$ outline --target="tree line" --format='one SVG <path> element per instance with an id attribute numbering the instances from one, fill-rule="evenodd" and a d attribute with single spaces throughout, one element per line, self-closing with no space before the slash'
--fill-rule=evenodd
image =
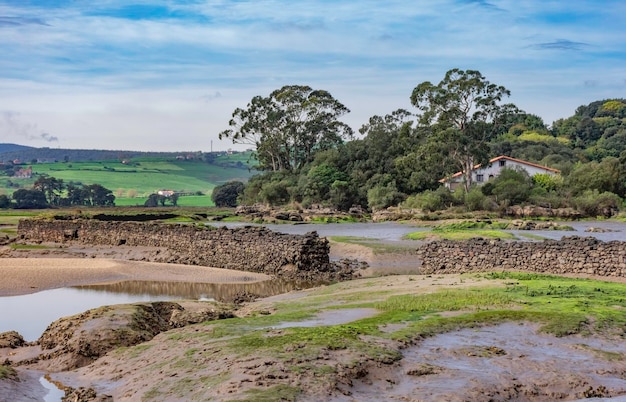
<path id="1" fill-rule="evenodd" d="M 32 189 L 19 189 L 14 192 L 10 198 L 5 195 L 0 195 L 0 208 L 33 209 L 40 209 L 47 208 L 51 206 L 61 207 L 72 206 L 115 206 L 115 197 L 111 191 L 99 184 L 91 184 L 87 185 L 74 183 L 64 183 L 63 179 L 58 179 L 51 176 L 43 175 L 38 177 L 34 184 Z"/>
<path id="2" fill-rule="evenodd" d="M 504 102 L 511 94 L 505 87 L 489 82 L 479 71 L 451 69 L 437 85 L 425 80 L 411 91 L 409 99 L 412 108 L 395 110 L 383 116 L 373 116 L 359 130 L 359 137 L 339 119 L 350 110 L 328 92 L 304 86 L 284 86 L 265 97 L 255 96 L 246 107 L 235 110 L 229 123 L 230 129 L 221 132 L 219 137 L 254 146 L 260 174 L 253 177 L 238 193 L 238 202 L 246 204 L 261 203 L 272 205 L 296 204 L 304 206 L 321 205 L 344 210 L 356 205 L 373 210 L 399 205 L 434 210 L 457 206 L 471 210 L 481 209 L 496 210 L 515 204 L 530 204 L 553 207 L 573 207 L 595 213 L 589 205 L 605 203 L 612 212 L 621 206 L 626 192 L 626 99 L 601 100 L 578 108 L 573 116 L 555 121 L 550 127 L 539 117 L 521 110 L 515 104 Z M 480 187 L 472 182 L 471 168 L 501 154 L 561 170 L 558 177 L 530 177 L 522 171 L 508 172 Z M 439 185 L 439 180 L 462 171 L 464 189 L 453 193 Z"/>

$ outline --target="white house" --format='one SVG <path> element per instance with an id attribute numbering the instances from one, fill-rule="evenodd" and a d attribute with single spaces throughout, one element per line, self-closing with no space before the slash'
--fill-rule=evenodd
<path id="1" fill-rule="evenodd" d="M 506 156 L 499 156 L 490 160 L 488 165 L 483 167 L 479 164 L 474 166 L 472 170 L 472 182 L 480 185 L 499 175 L 502 169 L 506 168 L 515 169 L 524 169 L 531 177 L 537 174 L 547 174 L 554 175 L 561 172 L 555 169 L 518 159 Z M 454 174 L 438 181 L 451 190 L 453 190 L 463 185 L 464 179 L 463 172 L 458 172 Z"/>

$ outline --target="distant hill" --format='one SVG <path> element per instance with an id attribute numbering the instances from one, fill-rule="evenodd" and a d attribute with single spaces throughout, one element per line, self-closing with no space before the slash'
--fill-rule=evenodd
<path id="1" fill-rule="evenodd" d="M 0 160 L 2 160 L 1 154 L 12 152 L 26 151 L 30 149 L 35 149 L 31 147 L 15 144 L 4 143 L 0 143 Z"/>
<path id="2" fill-rule="evenodd" d="M 73 149 L 49 148 L 37 148 L 13 144 L 0 144 L 0 162 L 5 162 L 17 159 L 25 162 L 29 162 L 35 160 L 58 161 L 72 161 L 76 162 L 87 161 L 119 160 L 140 157 L 175 157 L 181 155 L 187 155 L 189 152 L 147 152 L 137 151 L 103 150 Z"/>

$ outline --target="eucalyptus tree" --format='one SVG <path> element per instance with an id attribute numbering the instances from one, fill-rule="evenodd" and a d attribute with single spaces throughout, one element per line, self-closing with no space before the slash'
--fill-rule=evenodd
<path id="1" fill-rule="evenodd" d="M 453 163 L 452 168 L 462 171 L 465 179 L 465 189 L 467 192 L 472 184 L 471 170 L 475 164 L 488 162 L 489 156 L 489 142 L 497 133 L 499 117 L 504 113 L 514 113 L 518 112 L 514 105 L 500 105 L 501 100 L 511 92 L 505 88 L 489 82 L 478 70 L 461 70 L 456 68 L 448 71 L 442 81 L 435 85 L 428 81 L 423 82 L 414 88 L 410 98 L 411 102 L 419 111 L 419 124 L 431 127 L 431 133 L 428 146 L 449 157 Z"/>
<path id="2" fill-rule="evenodd" d="M 235 143 L 253 145 L 256 149 L 256 156 L 262 170 L 299 172 L 306 164 L 312 161 L 316 152 L 334 148 L 353 135 L 352 129 L 338 119 L 350 110 L 325 90 L 315 90 L 308 86 L 290 85 L 274 91 L 267 97 L 254 96 L 245 109 L 236 108 L 229 123 L 231 128 L 220 133 L 219 139 L 229 138 Z"/>

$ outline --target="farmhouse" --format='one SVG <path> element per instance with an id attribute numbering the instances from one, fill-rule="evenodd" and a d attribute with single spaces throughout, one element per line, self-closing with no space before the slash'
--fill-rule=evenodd
<path id="1" fill-rule="evenodd" d="M 172 190 L 158 190 L 157 193 L 159 196 L 163 196 L 168 198 L 173 196 L 176 192 Z"/>
<path id="2" fill-rule="evenodd" d="M 480 185 L 500 174 L 501 170 L 505 168 L 525 170 L 531 177 L 537 174 L 547 174 L 554 175 L 560 173 L 559 170 L 540 165 L 526 161 L 502 155 L 490 160 L 488 165 L 484 166 L 479 164 L 474 166 L 471 173 L 472 177 L 472 182 Z M 463 172 L 459 172 L 438 181 L 444 184 L 448 189 L 453 190 L 463 185 L 464 179 Z"/>
<path id="3" fill-rule="evenodd" d="M 28 179 L 32 178 L 32 167 L 30 166 L 27 168 L 21 168 L 16 171 L 14 175 L 14 178 L 23 179 Z"/>

